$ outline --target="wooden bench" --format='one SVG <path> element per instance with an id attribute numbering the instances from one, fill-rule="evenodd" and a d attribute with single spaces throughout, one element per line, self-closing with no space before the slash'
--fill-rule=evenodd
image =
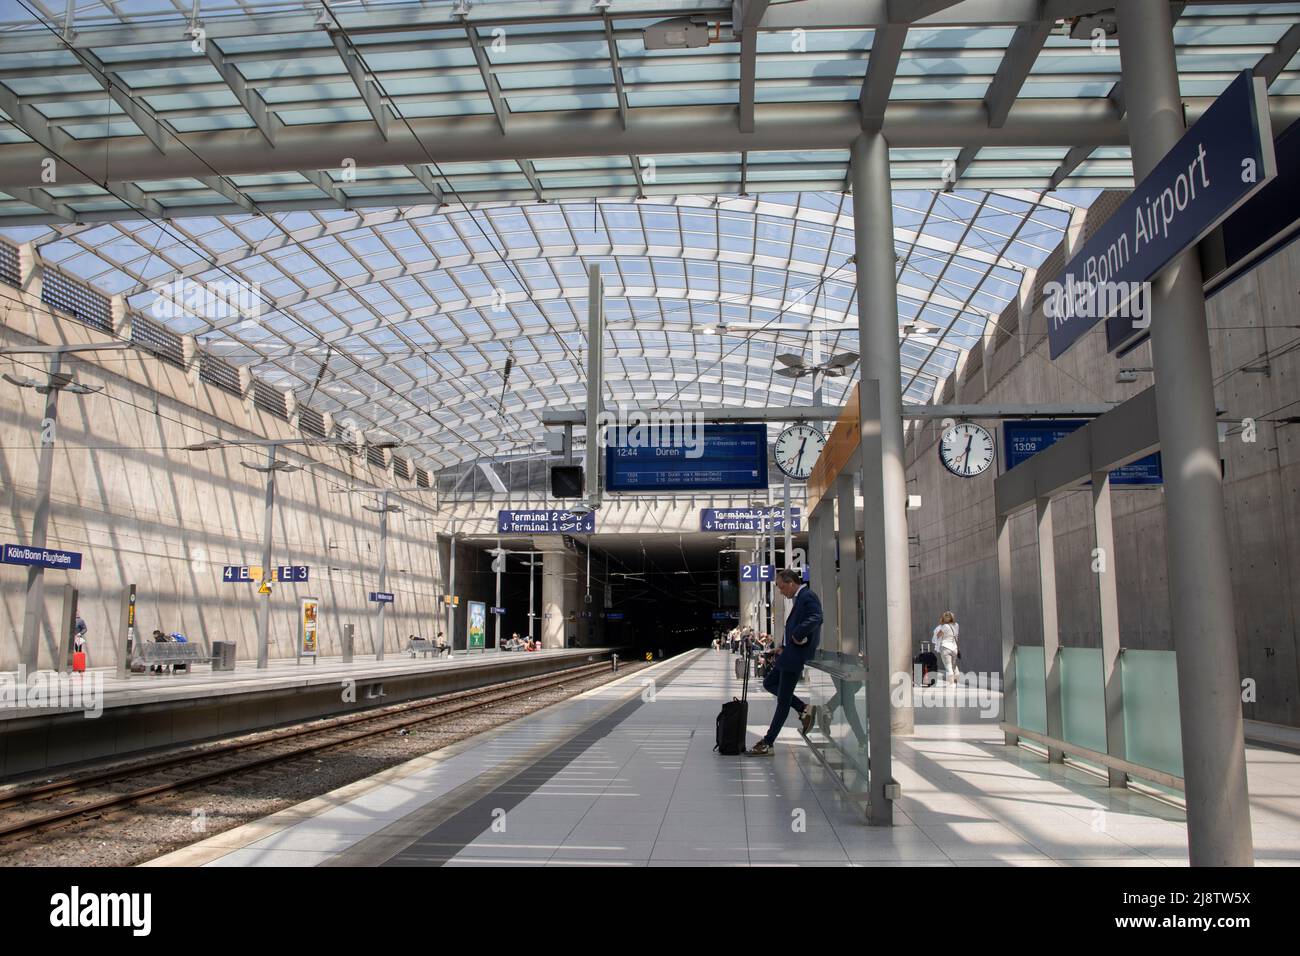
<path id="1" fill-rule="evenodd" d="M 149 667 L 157 665 L 186 665 L 212 661 L 212 656 L 205 653 L 201 647 L 195 644 L 174 642 L 139 643 L 134 649 L 133 659 Z"/>

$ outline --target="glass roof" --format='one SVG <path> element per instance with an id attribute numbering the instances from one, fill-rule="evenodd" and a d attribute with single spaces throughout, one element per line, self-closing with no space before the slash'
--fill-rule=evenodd
<path id="1" fill-rule="evenodd" d="M 904 398 L 923 403 L 1059 241 L 1074 209 L 1132 181 L 1118 52 L 1112 40 L 1098 46 L 1070 22 L 1096 5 L 1072 0 L 1015 0 L 916 5 L 933 13 L 905 23 L 909 5 L 873 0 L 779 0 L 734 6 L 727 0 L 46 0 L 0 0 L 0 236 L 37 244 L 43 260 L 173 329 L 324 412 L 391 431 L 437 466 L 531 451 L 541 409 L 581 405 L 587 264 L 602 264 L 608 300 L 607 400 L 657 405 L 810 402 L 810 382 L 774 376 L 776 354 L 857 351 L 848 148 L 866 125 L 880 120 L 891 146 Z M 1265 78 L 1276 125 L 1300 115 L 1300 3 L 1179 3 L 1174 37 L 1182 92 L 1192 119 L 1243 69 Z M 156 288 L 178 280 L 235 285 L 248 299 L 240 316 L 208 301 L 161 309 Z M 693 24 L 699 46 L 655 50 L 642 31 L 671 17 Z M 824 400 L 841 403 L 849 377 L 826 380 Z"/>
<path id="2" fill-rule="evenodd" d="M 478 457 L 502 457 L 536 450 L 542 410 L 584 405 L 587 265 L 599 262 L 606 291 L 606 401 L 645 408 L 720 405 L 809 404 L 812 382 L 776 376 L 778 354 L 793 352 L 811 359 L 858 349 L 851 197 L 838 192 L 739 197 L 580 201 L 434 210 L 426 206 L 366 211 L 323 211 L 183 219 L 160 225 L 126 220 L 63 231 L 41 225 L 0 230 L 12 242 L 35 242 L 45 265 L 125 300 L 127 310 L 197 338 L 198 345 L 337 419 L 392 433 L 438 468 Z M 917 328 L 900 340 L 906 400 L 923 403 L 1018 290 L 1025 271 L 1037 267 L 1060 241 L 1074 205 L 1090 202 L 1093 193 L 1026 194 L 914 191 L 894 193 L 900 320 Z M 228 299 L 196 298 L 189 289 L 219 289 L 235 282 L 252 307 L 235 314 Z M 842 404 L 857 367 L 844 378 L 825 379 L 823 401 Z M 507 358 L 513 359 L 510 380 L 502 381 Z"/>
<path id="3" fill-rule="evenodd" d="M 890 22 L 885 2 L 829 0 L 766 3 L 750 47 L 723 0 L 80 0 L 0 0 L 0 207 L 0 223 L 130 218 L 140 210 L 156 216 L 381 205 L 458 196 L 465 202 L 842 189 L 858 112 L 875 99 L 894 108 L 887 131 L 897 149 L 893 173 L 900 186 L 990 188 L 1123 188 L 1132 184 L 1122 128 L 1092 107 L 1111 104 L 1116 121 L 1124 116 L 1118 49 L 1069 36 L 1070 17 L 1096 6 L 1067 0 L 948 4 L 914 24 Z M 1278 109 L 1300 113 L 1296 52 L 1300 3 L 1181 3 L 1175 37 L 1182 90 L 1192 116 L 1244 68 L 1265 76 Z M 706 47 L 647 49 L 644 28 L 672 16 L 690 18 L 707 29 Z M 56 186 L 41 177 L 27 145 L 64 159 Z M 974 115 L 989 131 L 976 145 L 962 119 Z M 948 145 L 910 146 L 943 138 L 949 129 Z M 719 122 L 749 136 L 723 135 Z"/>

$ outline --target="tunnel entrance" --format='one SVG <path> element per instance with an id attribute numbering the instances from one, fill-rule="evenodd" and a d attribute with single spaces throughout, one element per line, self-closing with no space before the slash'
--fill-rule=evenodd
<path id="1" fill-rule="evenodd" d="M 501 581 L 501 631 L 503 643 L 515 635 L 528 639 L 530 595 L 533 609 L 532 634 L 540 639 L 547 628 L 553 634 L 562 623 L 565 647 L 627 647 L 629 655 L 669 655 L 704 646 L 739 623 L 755 624 L 751 608 L 741 606 L 740 567 L 754 560 L 755 537 L 701 533 L 614 534 L 549 538 L 538 547 L 538 539 L 502 537 L 500 547 L 506 552 Z M 474 541 L 475 559 L 466 572 L 471 580 L 458 590 L 495 607 L 496 573 L 491 569 L 496 539 Z M 487 646 L 495 649 L 495 622 L 489 617 Z M 777 537 L 777 566 L 783 563 L 782 541 Z M 804 547 L 803 536 L 796 535 L 793 547 Z M 766 552 L 757 560 L 767 563 Z"/>

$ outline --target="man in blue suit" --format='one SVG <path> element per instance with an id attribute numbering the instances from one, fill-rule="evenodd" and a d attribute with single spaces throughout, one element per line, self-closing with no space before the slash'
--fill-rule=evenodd
<path id="1" fill-rule="evenodd" d="M 776 738 L 792 707 L 799 713 L 803 733 L 807 733 L 815 718 L 815 708 L 797 697 L 794 692 L 805 663 L 814 656 L 819 645 L 823 614 L 820 599 L 803 583 L 799 572 L 783 569 L 777 573 L 776 587 L 787 600 L 793 600 L 793 605 L 786 621 L 783 645 L 775 662 L 763 682 L 764 689 L 777 697 L 777 704 L 772 722 L 765 736 L 748 751 L 747 755 L 770 755 Z"/>

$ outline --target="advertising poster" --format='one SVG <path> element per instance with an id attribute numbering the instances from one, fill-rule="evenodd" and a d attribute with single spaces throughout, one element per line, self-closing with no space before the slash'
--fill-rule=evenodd
<path id="1" fill-rule="evenodd" d="M 468 605 L 468 637 L 467 648 L 472 649 L 485 649 L 486 619 L 486 603 L 471 601 Z"/>
<path id="2" fill-rule="evenodd" d="M 300 628 L 300 644 L 299 651 L 301 656 L 316 656 L 318 649 L 318 625 L 319 599 L 311 597 L 301 599 Z"/>

